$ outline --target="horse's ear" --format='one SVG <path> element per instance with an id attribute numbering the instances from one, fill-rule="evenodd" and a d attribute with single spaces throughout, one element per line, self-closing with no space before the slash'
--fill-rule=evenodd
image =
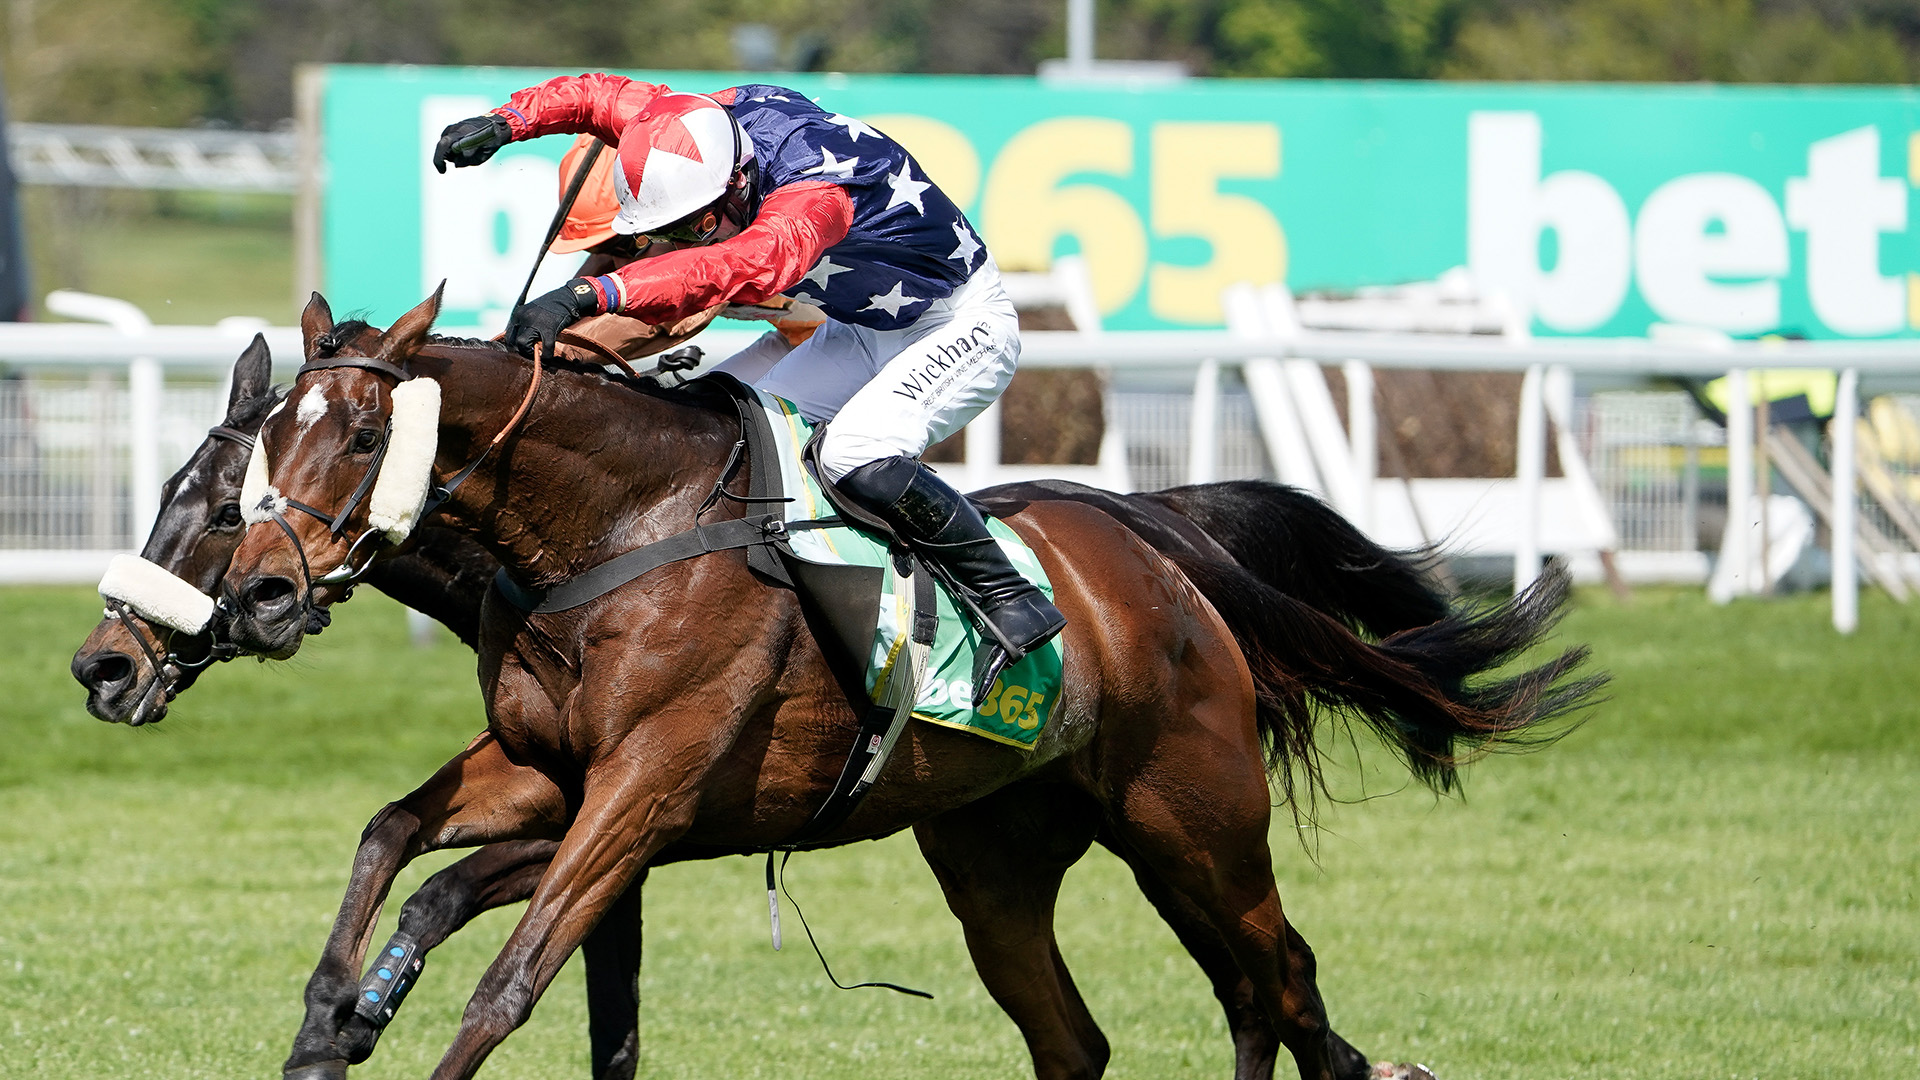
<path id="1" fill-rule="evenodd" d="M 239 417 L 247 404 L 271 393 L 271 353 L 264 335 L 256 334 L 253 340 L 236 361 L 233 371 L 232 383 L 227 410 L 229 422 Z"/>
<path id="2" fill-rule="evenodd" d="M 425 342 L 440 309 L 446 281 L 443 280 L 432 295 L 397 320 L 384 334 L 378 352 L 379 358 L 392 363 L 403 364 L 414 355 Z"/>
<path id="3" fill-rule="evenodd" d="M 315 344 L 317 339 L 331 332 L 334 326 L 334 322 L 330 307 L 325 299 L 318 292 L 314 292 L 301 317 L 301 325 L 303 337 L 303 359 L 311 359 L 315 354 Z"/>

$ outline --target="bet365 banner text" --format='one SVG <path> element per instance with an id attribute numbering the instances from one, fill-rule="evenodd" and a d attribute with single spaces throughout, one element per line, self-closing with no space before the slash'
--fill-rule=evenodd
<path id="1" fill-rule="evenodd" d="M 1784 331 L 1816 338 L 1910 336 L 1920 329 L 1920 245 L 1913 198 L 1920 181 L 1920 95 L 1906 88 L 1657 87 L 1206 80 L 1141 88 L 1054 85 L 1018 78 L 628 72 L 681 90 L 712 91 L 743 82 L 776 81 L 894 136 L 969 215 L 1004 269 L 1042 269 L 1059 253 L 1084 253 L 1110 329 L 1208 328 L 1221 326 L 1220 291 L 1234 281 L 1285 282 L 1297 291 L 1426 280 L 1459 265 L 1524 308 L 1538 334 L 1633 336 L 1657 321 L 1717 328 L 1738 336 Z M 395 317 L 447 279 L 447 324 L 498 328 L 525 278 L 558 199 L 557 161 L 570 141 L 561 135 L 510 147 L 485 166 L 436 175 L 427 158 L 441 128 L 559 71 L 335 66 L 325 70 L 319 105 L 325 187 L 321 241 L 325 288 L 336 310 L 366 310 L 377 322 Z M 579 256 L 549 257 L 536 292 L 570 276 Z"/>

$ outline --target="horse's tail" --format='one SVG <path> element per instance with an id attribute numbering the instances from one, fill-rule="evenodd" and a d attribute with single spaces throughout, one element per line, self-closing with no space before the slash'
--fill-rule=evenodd
<path id="1" fill-rule="evenodd" d="M 1132 497 L 1164 505 L 1201 528 L 1247 570 L 1268 585 L 1377 638 L 1433 623 L 1451 614 L 1448 598 L 1427 573 L 1435 557 L 1430 550 L 1394 551 L 1374 543 L 1334 509 L 1309 491 L 1257 479 L 1182 486 Z"/>
<path id="2" fill-rule="evenodd" d="M 1458 765 L 1492 750 L 1537 745 L 1561 736 L 1571 725 L 1554 724 L 1592 703 L 1606 675 L 1573 676 L 1588 650 L 1574 647 L 1535 667 L 1504 675 L 1491 674 L 1545 638 L 1562 614 L 1571 586 L 1564 570 L 1552 569 L 1529 589 L 1503 605 L 1477 613 L 1453 606 L 1428 581 L 1417 560 L 1376 546 L 1316 498 L 1278 485 L 1245 482 L 1174 489 L 1157 497 L 1214 536 L 1237 563 L 1167 553 L 1218 610 L 1240 644 L 1257 689 L 1257 720 L 1272 770 L 1298 815 L 1302 782 L 1309 803 L 1324 789 L 1313 705 L 1368 724 L 1405 762 L 1416 779 L 1443 793 L 1456 786 Z M 1376 644 L 1359 637 L 1354 626 L 1386 636 Z"/>

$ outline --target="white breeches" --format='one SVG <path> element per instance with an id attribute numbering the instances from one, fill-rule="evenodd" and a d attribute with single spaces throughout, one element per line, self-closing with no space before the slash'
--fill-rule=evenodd
<path id="1" fill-rule="evenodd" d="M 769 333 L 716 368 L 794 403 L 803 417 L 816 423 L 829 421 L 821 446 L 821 464 L 829 481 L 837 481 L 859 466 L 891 456 L 917 457 L 930 445 L 954 434 L 995 400 L 1010 382 L 1019 356 L 1018 318 L 991 258 L 950 297 L 937 301 L 913 323 L 899 330 L 881 331 L 828 319 L 808 340 L 790 350 L 779 333 Z"/>

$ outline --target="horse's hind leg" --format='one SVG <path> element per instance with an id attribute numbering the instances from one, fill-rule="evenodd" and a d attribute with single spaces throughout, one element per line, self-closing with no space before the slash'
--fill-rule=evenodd
<path id="1" fill-rule="evenodd" d="M 1104 830 L 1098 841 L 1129 865 L 1142 892 L 1207 977 L 1223 1009 L 1235 1047 L 1235 1080 L 1271 1080 L 1282 1044 L 1275 1028 L 1257 997 L 1252 982 L 1243 974 L 1223 940 L 1193 901 L 1166 885 L 1139 855 L 1118 841 L 1109 830 Z M 1360 1075 L 1356 1070 L 1365 1067 L 1366 1057 L 1331 1030 L 1329 1036 L 1337 1076 Z"/>
<path id="2" fill-rule="evenodd" d="M 1054 905 L 1064 872 L 1085 853 L 1099 825 L 1099 807 L 1082 793 L 1054 785 L 1019 785 L 915 826 L 916 839 L 964 930 L 970 955 L 987 990 L 1022 1032 L 1040 1080 L 1099 1077 L 1106 1066 L 1110 1049 L 1063 964 L 1053 933 Z"/>
<path id="3" fill-rule="evenodd" d="M 1162 726 L 1150 743 L 1136 747 L 1112 746 L 1108 767 L 1117 780 L 1108 800 L 1115 834 L 1170 889 L 1188 899 L 1219 934 L 1296 1063 L 1303 1080 L 1343 1080 L 1368 1076 L 1366 1061 L 1331 1033 L 1316 984 L 1313 952 L 1285 920 L 1272 872 L 1267 836 L 1271 812 L 1264 762 L 1251 723 L 1251 694 L 1216 677 L 1192 677 L 1185 685 L 1204 688 L 1185 703 L 1169 702 L 1170 714 L 1180 721 Z"/>

